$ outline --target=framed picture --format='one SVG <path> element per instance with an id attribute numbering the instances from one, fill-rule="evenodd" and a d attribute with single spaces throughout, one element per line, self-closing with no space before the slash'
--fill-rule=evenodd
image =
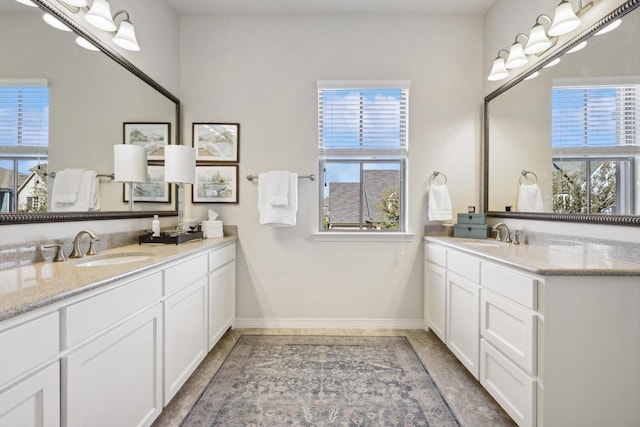
<path id="1" fill-rule="evenodd" d="M 164 146 L 170 144 L 170 123 L 123 123 L 123 142 L 126 144 L 131 144 L 143 146 L 147 151 L 147 160 L 164 160 Z"/>
<path id="2" fill-rule="evenodd" d="M 135 202 L 171 203 L 171 199 L 170 184 L 163 181 L 164 177 L 164 165 L 148 165 L 148 182 L 142 183 L 133 183 L 133 198 Z M 123 202 L 129 202 L 129 183 L 124 183 L 123 188 Z"/>
<path id="3" fill-rule="evenodd" d="M 196 165 L 196 174 L 195 183 L 192 187 L 192 201 L 195 203 L 238 203 L 238 165 Z"/>
<path id="4" fill-rule="evenodd" d="M 196 161 L 227 162 L 233 162 L 237 163 L 239 160 L 239 149 L 240 125 L 237 123 L 193 123 L 193 147 L 196 148 Z"/>

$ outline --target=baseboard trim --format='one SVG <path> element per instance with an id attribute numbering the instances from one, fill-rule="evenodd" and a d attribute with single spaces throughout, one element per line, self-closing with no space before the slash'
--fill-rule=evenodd
<path id="1" fill-rule="evenodd" d="M 322 329 L 326 328 L 375 329 L 424 329 L 425 327 L 423 319 L 320 319 L 298 318 L 237 318 L 235 322 L 235 328 L 274 328 L 278 329 L 287 328 L 317 328 Z"/>

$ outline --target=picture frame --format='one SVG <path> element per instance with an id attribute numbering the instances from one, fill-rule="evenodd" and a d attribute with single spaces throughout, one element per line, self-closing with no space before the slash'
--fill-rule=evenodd
<path id="1" fill-rule="evenodd" d="M 171 203 L 171 197 L 170 184 L 164 181 L 164 165 L 148 165 L 148 182 L 142 183 L 133 183 L 133 195 L 134 203 Z M 129 183 L 123 183 L 123 202 L 129 203 Z"/>
<path id="2" fill-rule="evenodd" d="M 193 123 L 192 138 L 193 147 L 196 148 L 196 161 L 219 162 L 239 163 L 239 157 L 240 127 L 239 123 Z"/>
<path id="3" fill-rule="evenodd" d="M 194 185 L 192 187 L 192 203 L 238 203 L 239 199 L 238 195 L 239 191 L 239 165 L 200 165 L 196 164 L 196 176 Z"/>
<path id="4" fill-rule="evenodd" d="M 167 122 L 125 122 L 123 125 L 123 144 L 132 144 L 142 146 L 147 150 L 147 160 L 164 160 L 164 147 L 171 143 L 171 136 L 170 132 L 171 124 Z"/>

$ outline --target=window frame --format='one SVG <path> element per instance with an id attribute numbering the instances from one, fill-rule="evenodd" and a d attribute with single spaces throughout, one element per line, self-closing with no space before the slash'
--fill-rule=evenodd
<path id="1" fill-rule="evenodd" d="M 408 153 L 409 131 L 409 90 L 411 82 L 407 80 L 392 80 L 376 81 L 372 80 L 354 81 L 334 81 L 318 80 L 317 84 L 318 104 L 318 130 L 319 200 L 317 231 L 316 236 L 320 236 L 332 241 L 331 236 L 350 237 L 361 236 L 386 236 L 380 240 L 387 240 L 396 236 L 406 236 L 411 234 L 407 232 L 408 216 Z M 320 94 L 322 90 L 333 90 L 353 90 L 398 89 L 403 90 L 404 103 L 401 109 L 406 115 L 403 130 L 405 138 L 399 142 L 399 148 L 386 150 L 374 149 L 369 150 L 337 149 L 323 150 L 322 146 L 321 125 L 323 121 L 320 105 Z M 400 192 L 398 229 L 379 229 L 362 227 L 362 194 L 363 176 L 362 171 L 366 164 L 372 164 L 376 163 L 398 163 Z M 324 228 L 324 208 L 325 164 L 330 163 L 360 163 L 361 172 L 360 177 L 360 225 L 358 229 L 352 228 L 339 229 L 333 228 Z"/>

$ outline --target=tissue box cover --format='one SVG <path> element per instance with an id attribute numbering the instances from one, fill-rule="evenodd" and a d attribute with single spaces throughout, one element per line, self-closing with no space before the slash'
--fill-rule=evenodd
<path id="1" fill-rule="evenodd" d="M 479 225 L 471 224 L 455 224 L 454 227 L 454 237 L 484 239 L 488 238 L 490 233 L 488 225 L 484 224 Z"/>
<path id="2" fill-rule="evenodd" d="M 485 214 L 471 213 L 457 213 L 457 224 L 475 224 L 482 225 L 486 223 Z"/>
<path id="3" fill-rule="evenodd" d="M 218 220 L 213 221 L 209 220 L 205 220 L 207 221 L 202 221 L 202 230 L 204 234 L 204 238 L 223 238 L 223 222 Z"/>

